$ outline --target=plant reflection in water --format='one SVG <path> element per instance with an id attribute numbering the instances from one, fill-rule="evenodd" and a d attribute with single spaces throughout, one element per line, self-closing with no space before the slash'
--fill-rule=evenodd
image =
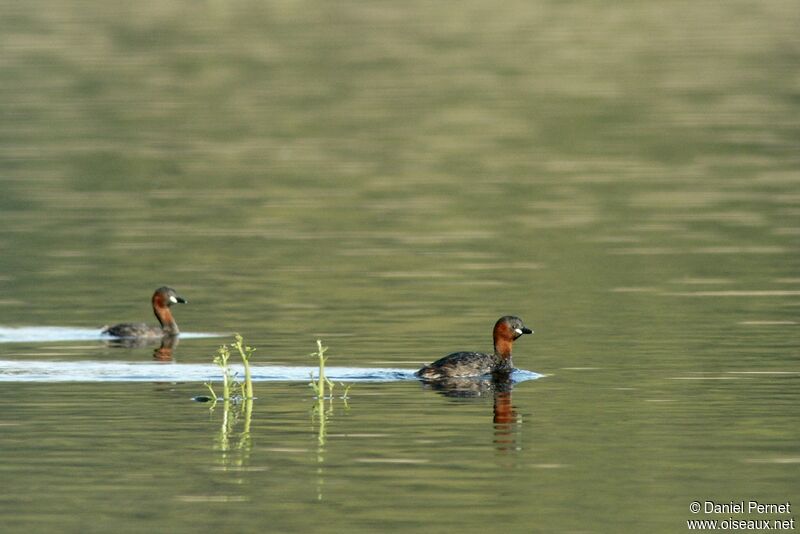
<path id="1" fill-rule="evenodd" d="M 214 448 L 222 453 L 221 462 L 223 470 L 234 468 L 241 468 L 247 465 L 252 447 L 252 442 L 250 433 L 253 410 L 253 398 L 237 399 L 230 399 L 222 400 L 223 411 L 222 422 L 220 429 L 216 436 Z M 212 414 L 217 404 L 216 400 L 209 409 Z M 241 431 L 237 432 L 237 427 L 241 421 Z"/>
<path id="2" fill-rule="evenodd" d="M 215 443 L 215 448 L 221 451 L 223 468 L 235 467 L 240 468 L 247 464 L 252 446 L 252 442 L 250 432 L 254 399 L 250 360 L 255 349 L 244 344 L 242 336 L 236 333 L 234 344 L 220 346 L 213 361 L 222 369 L 223 379 L 223 394 L 219 398 L 210 383 L 205 384 L 210 393 L 210 397 L 196 397 L 195 400 L 212 401 L 209 411 L 213 414 L 219 400 L 223 402 L 223 417 L 222 424 Z M 240 380 L 230 367 L 231 349 L 235 349 L 242 361 L 244 369 L 244 379 Z M 241 432 L 234 432 L 240 420 L 244 422 Z"/>
<path id="3" fill-rule="evenodd" d="M 316 380 L 312 372 L 310 386 L 314 392 L 314 404 L 311 411 L 312 432 L 316 426 L 317 448 L 317 501 L 323 501 L 325 450 L 327 431 L 327 425 L 334 412 L 334 383 L 325 376 L 325 364 L 327 360 L 325 353 L 329 348 L 323 346 L 321 340 L 317 340 L 317 351 L 308 356 L 318 357 L 319 368 Z M 339 398 L 343 403 L 345 410 L 350 409 L 347 402 L 350 386 L 341 384 L 345 391 Z"/>

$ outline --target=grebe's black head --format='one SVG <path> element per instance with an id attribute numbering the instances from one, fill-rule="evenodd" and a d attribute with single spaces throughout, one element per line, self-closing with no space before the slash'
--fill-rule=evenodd
<path id="1" fill-rule="evenodd" d="M 178 295 L 175 290 L 164 285 L 156 290 L 153 296 L 153 304 L 163 307 L 169 307 L 174 304 L 181 303 L 188 303 L 188 301 Z"/>
<path id="2" fill-rule="evenodd" d="M 495 333 L 499 329 L 503 330 L 515 340 L 524 334 L 533 334 L 533 331 L 524 325 L 523 321 L 518 316 L 504 316 L 499 319 L 495 325 Z"/>

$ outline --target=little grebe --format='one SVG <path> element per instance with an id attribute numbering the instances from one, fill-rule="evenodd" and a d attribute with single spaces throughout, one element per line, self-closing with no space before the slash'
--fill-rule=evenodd
<path id="1" fill-rule="evenodd" d="M 456 352 L 444 357 L 417 371 L 416 376 L 428 380 L 438 380 L 456 377 L 476 377 L 490 374 L 495 375 L 509 374 L 513 370 L 512 357 L 512 343 L 523 334 L 530 334 L 534 332 L 525 326 L 520 318 L 515 316 L 504 316 L 497 321 L 493 328 L 494 353 L 490 354 L 474 352 Z"/>
<path id="2" fill-rule="evenodd" d="M 175 336 L 180 332 L 170 309 L 171 305 L 179 303 L 187 303 L 188 301 L 178 295 L 174 289 L 164 286 L 157 289 L 152 297 L 152 304 L 154 313 L 160 324 L 160 327 L 150 326 L 144 323 L 123 323 L 104 328 L 102 333 L 121 338 L 161 337 L 167 335 Z"/>

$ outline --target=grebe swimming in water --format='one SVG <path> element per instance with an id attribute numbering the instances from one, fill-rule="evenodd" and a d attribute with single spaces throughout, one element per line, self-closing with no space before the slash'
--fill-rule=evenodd
<path id="1" fill-rule="evenodd" d="M 144 323 L 123 323 L 104 328 L 102 333 L 121 338 L 160 338 L 164 336 L 175 336 L 180 333 L 170 309 L 173 304 L 189 302 L 177 294 L 174 289 L 165 286 L 157 289 L 152 297 L 152 304 L 154 313 L 160 324 L 160 327 L 150 326 Z"/>
<path id="2" fill-rule="evenodd" d="M 493 328 L 494 353 L 490 354 L 474 352 L 456 352 L 442 358 L 420 369 L 416 374 L 420 378 L 428 380 L 438 380 L 457 377 L 476 377 L 490 374 L 495 375 L 509 374 L 513 369 L 512 358 L 512 346 L 514 341 L 524 334 L 530 334 L 534 332 L 525 326 L 520 318 L 515 316 L 504 316 L 497 321 Z"/>

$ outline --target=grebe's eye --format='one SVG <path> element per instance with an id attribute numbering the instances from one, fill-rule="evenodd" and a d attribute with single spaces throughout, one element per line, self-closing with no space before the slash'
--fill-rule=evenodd
<path id="1" fill-rule="evenodd" d="M 178 303 L 178 302 L 177 298 L 173 295 L 171 295 L 170 294 L 169 299 L 172 303 Z"/>

